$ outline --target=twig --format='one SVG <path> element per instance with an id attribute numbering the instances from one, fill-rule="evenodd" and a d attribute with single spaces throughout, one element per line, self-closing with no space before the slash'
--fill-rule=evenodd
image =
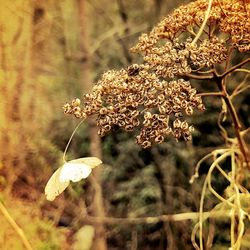
<path id="1" fill-rule="evenodd" d="M 186 212 L 188 213 L 183 213 L 167 215 L 162 215 L 154 217 L 126 218 L 103 217 L 86 216 L 85 218 L 84 218 L 86 222 L 92 223 L 119 224 L 153 224 L 161 222 L 174 221 L 195 220 L 199 219 L 200 213 L 196 212 Z M 216 218 L 226 218 L 230 217 L 230 211 L 218 211 L 214 212 L 204 212 L 201 214 L 205 217 Z"/>
<path id="2" fill-rule="evenodd" d="M 203 93 L 199 93 L 198 96 L 222 96 L 224 95 L 220 92 L 207 92 Z"/>
<path id="3" fill-rule="evenodd" d="M 23 243 L 23 244 L 27 250 L 33 250 L 33 249 L 27 239 L 23 231 L 17 224 L 11 216 L 1 201 L 0 202 L 0 211 L 1 211 L 3 215 L 13 228 L 16 232 L 20 238 Z"/>
<path id="4" fill-rule="evenodd" d="M 186 74 L 184 75 L 194 79 L 203 80 L 209 80 L 214 78 L 214 76 L 212 75 L 205 76 L 203 75 L 196 75 L 190 74 Z"/>
<path id="5" fill-rule="evenodd" d="M 204 74 L 208 74 L 213 73 L 214 70 L 212 68 L 211 70 L 203 71 L 198 70 L 197 73 Z"/>
<path id="6" fill-rule="evenodd" d="M 206 11 L 204 19 L 202 24 L 197 34 L 197 35 L 192 42 L 192 44 L 195 44 L 201 35 L 204 30 L 206 24 L 209 17 L 209 16 L 211 9 L 213 0 L 209 0 L 207 11 Z"/>
<path id="7" fill-rule="evenodd" d="M 250 70 L 248 69 L 237 69 L 234 71 L 240 72 L 244 72 L 250 74 Z"/>
<path id="8" fill-rule="evenodd" d="M 248 63 L 249 61 L 250 63 L 250 58 L 247 58 L 247 59 L 237 64 L 226 71 L 222 74 L 217 76 L 220 78 L 223 78 L 227 75 L 231 73 L 242 66 Z"/>
<path id="9" fill-rule="evenodd" d="M 235 130 L 236 135 L 238 142 L 240 150 L 241 151 L 243 155 L 247 165 L 249 168 L 250 170 L 250 166 L 246 150 L 245 151 L 244 140 L 240 133 L 241 125 L 236 111 L 230 98 L 230 97 L 227 92 L 225 85 L 223 85 L 223 78 L 219 77 L 215 77 L 215 79 L 217 83 L 217 85 L 220 90 L 222 94 L 223 99 L 224 99 L 227 106 L 230 114 L 232 118 Z M 246 63 L 246 61 L 250 61 L 250 57 L 249 60 L 245 60 L 244 62 Z M 221 74 L 225 76 L 224 77 L 228 74 L 223 73 L 225 74 Z M 225 72 L 229 72 L 231 70 L 229 70 Z"/>
<path id="10" fill-rule="evenodd" d="M 221 4 L 220 0 L 217 0 L 218 3 L 221 10 L 223 14 L 227 17 L 227 15 L 224 10 Z"/>

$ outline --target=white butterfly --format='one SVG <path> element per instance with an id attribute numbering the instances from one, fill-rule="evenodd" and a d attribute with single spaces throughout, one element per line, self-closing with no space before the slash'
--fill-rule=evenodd
<path id="1" fill-rule="evenodd" d="M 47 200 L 53 201 L 53 200 L 67 188 L 70 183 L 70 181 L 77 182 L 88 177 L 92 171 L 92 169 L 101 164 L 102 162 L 101 160 L 95 157 L 88 157 L 84 158 L 80 158 L 73 160 L 64 163 L 64 165 L 56 170 L 51 177 L 48 182 L 45 188 L 45 193 Z"/>

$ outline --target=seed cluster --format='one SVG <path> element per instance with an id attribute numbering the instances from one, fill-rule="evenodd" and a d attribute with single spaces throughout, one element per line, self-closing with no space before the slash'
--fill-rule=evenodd
<path id="1" fill-rule="evenodd" d="M 223 62 L 227 57 L 227 49 L 221 41 L 217 37 L 213 37 L 209 40 L 204 40 L 199 46 L 196 44 L 192 44 L 192 39 L 188 38 L 185 42 L 180 42 L 178 38 L 171 40 L 166 41 L 164 45 L 153 45 L 144 50 L 144 46 L 139 43 L 136 47 L 132 48 L 133 52 L 137 51 L 141 51 L 143 54 L 143 59 L 155 73 L 159 76 L 166 78 L 173 78 L 176 76 L 182 76 L 191 73 L 192 69 L 202 68 L 205 67 L 209 67 L 214 64 Z"/>
<path id="2" fill-rule="evenodd" d="M 227 0 L 213 1 L 208 23 L 209 30 L 205 31 L 200 41 L 194 44 L 189 36 L 199 28 L 193 28 L 202 23 L 208 6 L 208 0 L 198 0 L 189 4 L 176 9 L 172 14 L 168 16 L 148 34 L 142 34 L 137 45 L 130 50 L 143 54 L 143 63 L 131 65 L 125 69 L 108 71 L 104 73 L 99 81 L 94 85 L 92 93 L 84 95 L 82 100 L 76 98 L 70 103 L 64 104 L 64 112 L 83 119 L 92 116 L 96 116 L 96 123 L 99 128 L 98 135 L 103 136 L 113 129 L 120 128 L 126 131 L 139 131 L 135 141 L 145 149 L 155 143 L 162 143 L 166 137 L 171 136 L 177 140 L 181 139 L 190 140 L 193 127 L 188 124 L 184 116 L 191 116 L 196 108 L 202 112 L 204 108 L 201 98 L 197 93 L 196 89 L 191 86 L 190 82 L 181 78 L 186 75 L 204 68 L 206 70 L 212 66 L 221 63 L 226 60 L 228 53 L 228 41 L 240 51 L 248 51 L 250 46 L 250 21 L 247 17 L 247 11 L 250 7 L 248 0 L 243 3 L 239 0 Z M 228 34 L 233 41 L 220 39 L 217 34 L 222 31 Z"/>
<path id="3" fill-rule="evenodd" d="M 66 114 L 73 114 L 78 118 L 85 118 L 92 115 L 96 115 L 96 123 L 99 128 L 99 135 L 103 136 L 113 128 L 119 127 L 127 131 L 132 131 L 139 126 L 140 133 L 137 137 L 137 143 L 141 145 L 145 148 L 150 146 L 153 143 L 162 143 L 167 135 L 171 135 L 178 140 L 182 137 L 186 140 L 190 140 L 191 136 L 188 122 L 179 120 L 185 115 L 192 115 L 194 109 L 204 110 L 204 106 L 201 99 L 197 94 L 195 89 L 191 87 L 190 83 L 182 79 L 170 81 L 161 80 L 156 74 L 149 71 L 149 65 L 140 65 L 134 64 L 125 69 L 117 71 L 113 70 L 106 72 L 93 88 L 93 93 L 85 95 L 82 102 L 77 98 L 70 103 L 64 104 L 64 110 Z"/>
<path id="4" fill-rule="evenodd" d="M 187 47 L 189 48 L 190 52 L 190 64 L 196 66 L 197 68 L 210 67 L 215 64 L 218 64 L 226 60 L 227 56 L 227 49 L 223 43 L 216 37 L 213 37 L 209 40 L 203 40 L 201 44 L 198 47 L 196 44 L 192 45 L 191 43 L 187 43 Z"/>
<path id="5" fill-rule="evenodd" d="M 172 40 L 178 36 L 182 32 L 189 32 L 190 27 L 198 27 L 203 22 L 206 11 L 208 7 L 208 0 L 198 0 L 180 7 L 164 19 L 148 34 L 143 34 L 139 39 L 139 43 L 131 50 L 146 53 L 156 47 L 159 47 L 159 42 L 164 39 L 168 40 Z M 250 1 L 232 0 L 221 0 L 219 1 L 213 1 L 211 10 L 209 16 L 208 23 L 213 30 L 216 25 L 220 32 L 227 33 L 231 38 L 234 46 L 238 48 L 240 52 L 245 52 L 250 50 L 250 20 L 249 16 L 250 6 Z M 208 35 L 208 39 L 212 38 Z"/>
<path id="6" fill-rule="evenodd" d="M 240 52 L 245 52 L 250 51 L 250 1 L 233 1 L 233 5 L 232 3 L 227 5 L 226 12 L 225 11 L 226 17 L 220 21 L 220 29 L 226 33 L 230 34 L 230 36 L 232 40 L 234 46 L 238 48 Z M 244 4 L 242 3 L 245 2 Z"/>

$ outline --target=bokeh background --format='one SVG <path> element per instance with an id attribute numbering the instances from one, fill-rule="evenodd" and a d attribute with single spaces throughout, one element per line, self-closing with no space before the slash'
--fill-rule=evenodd
<path id="1" fill-rule="evenodd" d="M 193 175 L 195 163 L 203 156 L 223 143 L 216 123 L 220 105 L 220 100 L 206 101 L 205 115 L 197 114 L 191 120 L 196 128 L 192 142 L 177 142 L 170 139 L 164 143 L 145 150 L 136 145 L 134 135 L 118 131 L 101 139 L 96 136 L 96 131 L 91 122 L 81 125 L 74 136 L 67 155 L 68 159 L 94 155 L 102 158 L 104 165 L 94 173 L 95 178 L 75 184 L 69 188 L 53 202 L 45 201 L 44 188 L 49 177 L 62 163 L 62 155 L 68 140 L 79 121 L 63 114 L 62 106 L 65 102 L 90 91 L 92 83 L 97 81 L 103 72 L 109 69 L 119 69 L 141 60 L 138 56 L 130 53 L 129 48 L 135 45 L 140 34 L 148 31 L 174 8 L 189 1 L 137 0 L 114 0 L 0 0 L 0 200 L 23 231 L 34 249 L 42 250 L 73 249 L 77 250 L 98 249 L 193 249 L 190 238 L 194 222 L 190 220 L 175 222 L 141 223 L 117 222 L 111 218 L 158 216 L 165 214 L 198 211 L 202 177 L 191 186 L 188 179 Z M 20 239 L 4 216 L 0 212 L 0 249 L 7 250 L 25 249 Z M 241 108 L 239 113 L 249 127 L 248 105 L 246 97 L 238 100 Z M 85 215 L 109 217 L 104 225 L 89 219 Z M 225 230 L 214 243 L 219 245 L 227 240 Z M 214 205 L 212 197 L 206 204 L 208 208 Z M 203 165 L 204 173 L 208 166 Z"/>

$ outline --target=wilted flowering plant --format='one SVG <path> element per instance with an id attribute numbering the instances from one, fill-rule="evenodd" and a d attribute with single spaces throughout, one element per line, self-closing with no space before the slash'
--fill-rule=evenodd
<path id="1" fill-rule="evenodd" d="M 247 130 L 241 131 L 242 127 L 239 118 L 232 102 L 232 98 L 246 89 L 241 83 L 230 95 L 227 89 L 228 76 L 233 72 L 240 71 L 249 74 L 249 69 L 240 68 L 250 62 L 250 57 L 244 59 L 244 55 L 250 50 L 250 2 L 246 0 L 198 0 L 177 9 L 163 20 L 148 34 L 143 34 L 139 39 L 138 44 L 131 49 L 132 52 L 141 54 L 143 58 L 142 64 L 133 64 L 121 70 L 111 70 L 104 73 L 101 78 L 93 87 L 92 93 L 84 95 L 81 101 L 78 97 L 63 106 L 65 112 L 83 120 L 94 115 L 96 124 L 99 128 L 98 135 L 103 136 L 116 128 L 121 128 L 128 132 L 137 130 L 136 142 L 144 148 L 150 147 L 155 143 L 162 143 L 166 137 L 171 136 L 178 140 L 182 138 L 187 141 L 191 139 L 192 126 L 187 122 L 187 116 L 192 116 L 195 110 L 204 111 L 205 109 L 201 96 L 218 96 L 222 98 L 224 112 L 226 108 L 234 126 L 236 139 L 229 138 L 224 135 L 228 148 L 216 150 L 204 158 L 213 157 L 214 161 L 210 168 L 202 190 L 199 221 L 192 236 L 192 243 L 196 249 L 203 249 L 203 234 L 202 227 L 203 223 L 209 216 L 203 218 L 203 207 L 205 195 L 207 189 L 219 199 L 221 203 L 230 206 L 226 214 L 231 217 L 231 249 L 239 249 L 244 231 L 244 219 L 247 215 L 240 203 L 243 193 L 248 195 L 248 191 L 241 186 L 242 177 L 237 176 L 237 168 L 242 170 L 245 166 L 249 166 L 249 155 L 243 138 Z M 228 199 L 221 196 L 212 188 L 211 177 L 215 168 L 229 181 L 232 194 Z M 192 79 L 203 80 L 208 80 L 217 86 L 219 92 L 205 93 L 199 93 L 191 84 Z M 231 159 L 231 172 L 227 173 L 220 167 L 220 163 L 230 157 Z M 235 65 L 230 67 L 230 63 L 233 53 L 237 53 L 243 57 L 242 61 Z M 195 241 L 197 228 L 199 228 L 199 247 Z M 236 230 L 235 219 L 240 220 Z M 193 179 L 198 176 L 198 169 Z"/>
<path id="2" fill-rule="evenodd" d="M 195 78 L 202 79 L 211 79 L 220 78 L 217 72 L 218 64 L 222 63 L 227 59 L 233 48 L 245 53 L 249 48 L 249 19 L 246 10 L 249 4 L 238 1 L 231 1 L 227 0 L 210 2 L 212 3 L 207 22 L 208 30 L 204 30 L 202 38 L 196 42 L 190 36 L 195 34 L 195 27 L 204 22 L 204 14 L 208 7 L 208 1 L 200 0 L 178 8 L 161 22 L 148 34 L 144 34 L 140 37 L 139 42 L 131 51 L 142 53 L 144 61 L 141 65 L 134 64 L 124 69 L 118 70 L 112 70 L 105 72 L 100 80 L 94 85 L 92 93 L 84 95 L 83 100 L 77 98 L 64 105 L 64 112 L 84 119 L 90 116 L 96 116 L 96 123 L 99 128 L 99 135 L 103 136 L 114 128 L 119 127 L 127 131 L 132 131 L 136 129 L 140 131 L 136 138 L 137 143 L 145 148 L 149 147 L 154 143 L 162 143 L 168 135 L 178 139 L 183 138 L 190 141 L 193 127 L 188 124 L 185 116 L 191 116 L 195 109 L 203 111 L 204 107 L 201 97 L 192 86 L 189 79 Z"/>

